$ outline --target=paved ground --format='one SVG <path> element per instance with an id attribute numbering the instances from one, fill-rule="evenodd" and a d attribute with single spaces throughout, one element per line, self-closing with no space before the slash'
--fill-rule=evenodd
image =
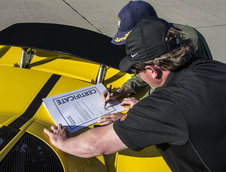
<path id="1" fill-rule="evenodd" d="M 78 26 L 91 30 L 113 37 L 117 29 L 117 15 L 119 11 L 129 0 L 19 0 L 9 0 L 11 1 L 0 0 L 0 30 L 1 30 L 15 23 L 24 22 L 40 22 L 55 23 Z M 147 0 L 147 2 L 151 3 L 156 10 L 159 17 L 163 18 L 171 22 L 190 25 L 198 29 L 205 37 L 209 45 L 214 58 L 221 61 L 226 62 L 226 11 L 226 1 L 224 0 L 170 0 Z"/>

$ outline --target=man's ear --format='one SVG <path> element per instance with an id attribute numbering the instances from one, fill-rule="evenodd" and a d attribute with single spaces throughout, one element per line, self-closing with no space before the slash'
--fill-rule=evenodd
<path id="1" fill-rule="evenodd" d="M 158 68 L 157 68 L 154 66 L 150 65 L 146 65 L 145 67 L 146 71 L 148 68 L 152 73 L 151 74 L 153 78 L 157 79 L 161 78 L 162 74 L 162 71 Z"/>

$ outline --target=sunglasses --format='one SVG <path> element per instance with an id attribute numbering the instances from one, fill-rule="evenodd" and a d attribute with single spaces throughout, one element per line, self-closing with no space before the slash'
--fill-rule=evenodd
<path id="1" fill-rule="evenodd" d="M 141 71 L 146 70 L 145 68 L 131 68 L 130 70 L 135 74 L 139 74 Z"/>

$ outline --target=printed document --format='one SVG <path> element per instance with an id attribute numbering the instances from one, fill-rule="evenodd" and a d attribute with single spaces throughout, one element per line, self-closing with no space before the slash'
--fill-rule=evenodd
<path id="1" fill-rule="evenodd" d="M 124 110 L 123 106 L 119 106 L 117 101 L 112 101 L 108 103 L 104 108 L 104 103 L 101 99 L 102 92 L 107 88 L 102 84 L 97 84 L 95 85 L 76 90 L 46 98 L 43 99 L 43 103 L 45 107 L 49 113 L 56 124 L 62 124 L 63 126 L 67 126 L 69 131 L 73 132 L 97 122 L 99 117 L 106 114 L 120 112 Z"/>

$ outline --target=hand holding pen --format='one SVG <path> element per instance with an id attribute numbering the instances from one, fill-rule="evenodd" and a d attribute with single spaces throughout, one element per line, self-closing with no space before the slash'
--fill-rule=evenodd
<path id="1" fill-rule="evenodd" d="M 112 91 L 112 86 L 111 84 L 108 90 L 107 95 L 105 99 L 105 103 L 104 107 L 105 109 L 108 102 L 110 99 L 109 97 Z"/>

